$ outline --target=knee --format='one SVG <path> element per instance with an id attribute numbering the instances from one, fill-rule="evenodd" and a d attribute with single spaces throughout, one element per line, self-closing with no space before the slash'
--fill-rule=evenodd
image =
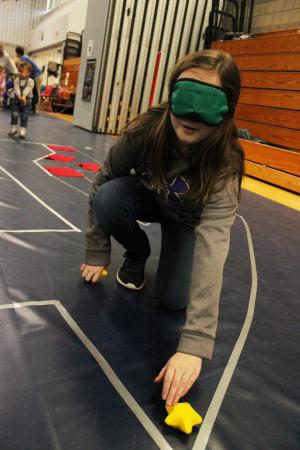
<path id="1" fill-rule="evenodd" d="M 95 212 L 100 211 L 116 210 L 120 203 L 120 198 L 122 194 L 121 193 L 115 180 L 111 180 L 101 186 L 96 193 L 94 197 L 92 202 L 93 208 Z"/>
<path id="2" fill-rule="evenodd" d="M 98 190 L 93 199 L 92 203 L 92 207 L 94 211 L 98 224 L 104 227 L 113 223 L 120 218 L 122 211 L 125 207 L 124 200 L 124 193 L 120 184 L 117 179 L 115 180 L 111 180 L 102 185 Z"/>

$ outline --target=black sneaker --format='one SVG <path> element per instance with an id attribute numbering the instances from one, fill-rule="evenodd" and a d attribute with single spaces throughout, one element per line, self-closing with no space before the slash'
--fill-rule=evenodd
<path id="1" fill-rule="evenodd" d="M 116 278 L 119 284 L 129 289 L 136 290 L 141 290 L 145 285 L 147 280 L 144 273 L 146 261 L 149 256 L 150 252 L 142 255 L 132 254 L 127 251 L 124 255 L 126 259 L 120 268 L 117 273 Z"/>

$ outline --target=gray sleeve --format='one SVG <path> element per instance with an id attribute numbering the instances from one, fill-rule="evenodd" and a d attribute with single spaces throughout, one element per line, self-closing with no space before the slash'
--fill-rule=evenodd
<path id="1" fill-rule="evenodd" d="M 131 169 L 135 167 L 136 157 L 136 148 L 133 140 L 128 138 L 128 136 L 123 136 L 119 142 L 112 146 L 104 162 L 93 183 L 89 199 L 88 222 L 86 233 L 86 250 L 85 263 L 91 265 L 103 265 L 107 266 L 110 262 L 110 257 L 111 249 L 110 238 L 97 224 L 91 204 L 95 194 L 102 185 L 113 178 L 129 175 Z"/>
<path id="2" fill-rule="evenodd" d="M 27 82 L 27 84 L 24 90 L 23 91 L 23 95 L 26 97 L 31 94 L 34 87 L 34 80 L 30 78 L 29 78 Z"/>
<path id="3" fill-rule="evenodd" d="M 7 55 L 7 57 L 5 69 L 8 73 L 8 74 L 12 74 L 16 75 L 18 72 L 17 68 L 14 62 L 11 57 Z"/>
<path id="4" fill-rule="evenodd" d="M 17 77 L 14 81 L 14 91 L 16 96 L 19 97 L 21 96 L 20 85 L 19 77 L 18 79 Z"/>
<path id="5" fill-rule="evenodd" d="M 235 219 L 235 215 L 238 204 L 238 179 L 231 179 L 221 191 L 211 195 L 203 211 L 200 224 L 195 228 L 196 238 L 190 294 L 190 299 L 186 314 L 186 321 L 182 331 L 177 351 L 211 359 L 213 351 L 219 312 L 219 302 L 223 279 L 224 264 L 228 254 L 230 239 L 230 230 Z"/>

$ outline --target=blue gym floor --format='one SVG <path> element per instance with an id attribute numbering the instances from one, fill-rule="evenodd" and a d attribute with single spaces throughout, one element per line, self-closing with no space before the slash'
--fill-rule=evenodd
<path id="1" fill-rule="evenodd" d="M 8 137 L 9 112 L 0 112 L 0 294 L 0 399 L 0 450 L 147 450 L 162 449 L 187 450 L 294 450 L 300 447 L 299 337 L 300 305 L 299 257 L 300 249 L 300 213 L 244 190 L 238 216 L 233 228 L 230 251 L 225 268 L 217 339 L 213 361 L 204 362 L 201 376 L 185 399 L 203 416 L 203 424 L 187 436 L 164 425 L 166 413 L 161 396 L 161 387 L 153 383 L 153 379 L 169 357 L 175 352 L 181 326 L 184 322 L 184 312 L 170 312 L 160 306 L 154 297 L 154 281 L 160 246 L 160 229 L 156 223 L 144 228 L 149 235 L 152 252 L 146 268 L 150 281 L 142 293 L 129 292 L 116 284 L 115 273 L 122 260 L 123 249 L 114 241 L 112 262 L 108 276 L 96 287 L 83 282 L 79 270 L 83 257 L 88 194 L 94 173 L 85 172 L 85 178 L 60 178 L 48 175 L 40 166 L 58 164 L 41 158 L 50 153 L 46 144 L 75 146 L 77 162 L 102 162 L 113 141 L 108 137 L 88 132 L 63 121 L 41 114 L 30 118 L 27 141 Z M 75 168 L 73 163 L 59 164 Z"/>

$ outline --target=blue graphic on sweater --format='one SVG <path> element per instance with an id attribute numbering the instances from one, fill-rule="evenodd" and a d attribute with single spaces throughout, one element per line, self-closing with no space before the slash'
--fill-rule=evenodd
<path id="1" fill-rule="evenodd" d="M 176 176 L 171 183 L 168 183 L 167 188 L 167 198 L 170 200 L 181 200 L 180 196 L 189 190 L 189 185 L 185 178 L 181 176 Z"/>

